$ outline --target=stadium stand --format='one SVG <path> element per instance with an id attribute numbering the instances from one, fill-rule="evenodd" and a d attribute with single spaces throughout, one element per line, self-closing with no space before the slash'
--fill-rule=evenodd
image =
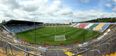
<path id="1" fill-rule="evenodd" d="M 84 28 L 86 29 L 90 28 L 94 23 L 91 23 L 89 24 Z"/>
<path id="2" fill-rule="evenodd" d="M 90 43 L 89 41 L 89 44 L 85 47 L 82 46 L 81 48 L 77 48 L 77 50 L 75 49 L 73 49 L 73 53 L 77 53 L 82 55 L 83 56 L 116 56 L 116 50 L 115 46 L 116 46 L 115 42 L 116 42 L 115 40 L 116 38 L 115 39 L 116 34 L 115 36 L 116 30 L 112 30 L 110 31 L 104 31 L 108 33 L 103 37 L 103 38 L 98 41 L 99 40 L 93 41 Z M 116 28 L 114 25 L 114 28 L 109 27 L 111 28 L 109 29 L 115 29 Z M 83 51 L 79 49 L 83 48 Z M 84 51 L 84 49 L 85 49 L 85 50 Z M 87 50 L 86 51 L 86 49 L 87 49 Z M 74 52 L 74 50 L 75 50 L 75 51 Z"/>
<path id="3" fill-rule="evenodd" d="M 96 31 L 103 32 L 108 28 L 110 24 L 104 23 L 76 23 L 78 24 L 75 23 L 70 26 L 72 27 L 79 28 L 92 30 Z"/>
<path id="4" fill-rule="evenodd" d="M 68 51 L 64 53 L 68 56 L 73 56 L 73 53 Z"/>
<path id="5" fill-rule="evenodd" d="M 93 27 L 93 30 L 98 31 L 101 29 L 102 29 L 102 27 L 106 24 L 103 23 L 98 24 L 94 29 Z"/>
<path id="6" fill-rule="evenodd" d="M 104 32 L 109 26 L 111 24 L 105 24 L 102 28 L 101 30 L 100 28 L 100 32 Z"/>
<path id="7" fill-rule="evenodd" d="M 41 26 L 42 26 L 43 23 L 41 22 L 36 22 L 24 21 L 14 20 L 10 20 L 10 21 L 3 23 L 3 27 L 7 29 L 9 31 L 15 33 L 17 33 L 29 30 L 37 28 Z"/>
<path id="8" fill-rule="evenodd" d="M 75 26 L 77 23 L 75 23 L 71 25 L 71 27 Z"/>
<path id="9" fill-rule="evenodd" d="M 93 24 L 89 29 L 91 30 L 99 24 Z"/>
<path id="10" fill-rule="evenodd" d="M 84 28 L 89 24 L 85 23 L 81 23 L 79 26 L 79 28 Z"/>
<path id="11" fill-rule="evenodd" d="M 114 53 L 103 55 L 106 56 L 116 56 L 116 52 Z"/>
<path id="12" fill-rule="evenodd" d="M 79 28 L 80 23 L 79 23 L 74 26 L 74 27 Z"/>

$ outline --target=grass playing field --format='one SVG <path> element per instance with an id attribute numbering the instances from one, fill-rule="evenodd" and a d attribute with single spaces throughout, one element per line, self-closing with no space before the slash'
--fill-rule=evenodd
<path id="1" fill-rule="evenodd" d="M 96 37 L 96 36 L 100 34 L 100 33 L 95 31 L 82 29 L 75 28 L 67 26 L 54 26 L 48 27 L 50 26 L 44 26 L 46 27 L 42 27 L 37 29 L 24 32 L 20 33 L 17 33 L 17 38 L 19 38 L 26 41 L 31 43 L 35 43 L 36 42 L 36 44 L 47 45 L 66 45 L 76 43 L 78 43 L 89 40 Z M 57 35 L 65 35 L 66 40 L 64 41 L 56 41 L 54 40 L 55 36 L 59 36 Z M 36 41 L 35 40 L 36 38 Z"/>

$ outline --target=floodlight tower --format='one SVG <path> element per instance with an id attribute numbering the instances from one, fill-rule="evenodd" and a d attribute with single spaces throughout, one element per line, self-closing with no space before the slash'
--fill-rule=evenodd
<path id="1" fill-rule="evenodd" d="M 36 42 L 36 22 L 35 24 L 37 16 L 36 15 L 33 19 L 32 17 L 32 21 L 35 29 L 34 30 L 34 38 L 33 41 L 34 39 L 34 44 L 38 44 Z"/>
<path id="2" fill-rule="evenodd" d="M 33 19 L 35 31 L 34 32 L 34 38 L 35 44 L 37 44 L 36 41 L 36 22 L 35 24 L 36 17 Z"/>

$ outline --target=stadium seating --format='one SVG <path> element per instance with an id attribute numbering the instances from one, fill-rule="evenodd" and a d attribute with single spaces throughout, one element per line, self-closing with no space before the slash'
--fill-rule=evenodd
<path id="1" fill-rule="evenodd" d="M 73 53 L 68 51 L 67 51 L 64 53 L 68 56 L 73 56 Z"/>
<path id="2" fill-rule="evenodd" d="M 98 24 L 94 29 L 93 27 L 93 30 L 97 31 L 101 31 L 99 30 L 103 28 L 102 27 L 106 24 L 103 23 Z"/>
<path id="3" fill-rule="evenodd" d="M 114 53 L 103 55 L 104 56 L 116 56 L 116 52 Z"/>
<path id="4" fill-rule="evenodd" d="M 94 24 L 90 27 L 88 28 L 91 30 L 99 24 Z"/>
<path id="5" fill-rule="evenodd" d="M 17 33 L 29 30 L 37 28 L 43 25 L 43 22 L 34 22 L 30 21 L 16 20 L 11 20 L 1 23 L 3 24 L 2 27 L 9 32 L 16 33 Z"/>
<path id="6" fill-rule="evenodd" d="M 76 23 L 75 23 L 70 26 L 73 27 L 78 24 Z"/>
<path id="7" fill-rule="evenodd" d="M 22 25 L 18 24 L 13 24 L 15 25 L 3 25 L 11 32 L 17 33 L 29 30 L 39 27 L 39 25 L 25 25 L 27 24 Z"/>
<path id="8" fill-rule="evenodd" d="M 89 24 L 85 23 L 81 23 L 79 26 L 79 28 L 84 28 Z"/>
<path id="9" fill-rule="evenodd" d="M 73 24 L 70 26 L 77 28 L 87 29 L 96 31 L 103 32 L 108 28 L 110 24 L 102 23 L 76 23 L 78 24 Z"/>
<path id="10" fill-rule="evenodd" d="M 87 29 L 91 27 L 94 23 L 91 23 L 87 25 L 84 29 Z"/>
<path id="11" fill-rule="evenodd" d="M 102 28 L 101 30 L 100 28 L 100 32 L 104 32 L 109 26 L 111 24 L 105 24 Z"/>
<path id="12" fill-rule="evenodd" d="M 74 27 L 79 28 L 80 23 L 79 23 L 74 26 Z"/>

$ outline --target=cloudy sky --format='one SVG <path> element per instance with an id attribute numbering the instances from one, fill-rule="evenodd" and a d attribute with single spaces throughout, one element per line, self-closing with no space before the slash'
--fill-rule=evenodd
<path id="1" fill-rule="evenodd" d="M 18 20 L 29 20 L 34 21 L 51 22 L 65 22 L 76 21 L 76 22 L 88 20 L 104 17 L 115 17 L 116 15 L 116 0 L 0 0 L 0 21 L 5 20 L 15 19 Z"/>

